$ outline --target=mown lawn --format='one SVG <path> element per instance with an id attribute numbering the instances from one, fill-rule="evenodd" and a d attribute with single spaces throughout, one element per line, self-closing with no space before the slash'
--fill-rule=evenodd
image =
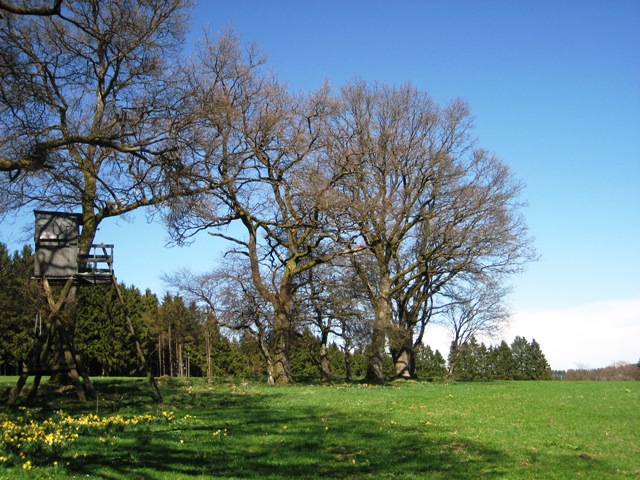
<path id="1" fill-rule="evenodd" d="M 300 385 L 273 388 L 247 381 L 208 383 L 203 379 L 159 380 L 166 404 L 159 406 L 152 403 L 148 384 L 142 379 L 93 379 L 99 392 L 98 400 L 78 405 L 71 390 L 61 393 L 44 389 L 35 403 L 27 408 L 6 408 L 7 388 L 14 384 L 15 378 L 1 378 L 0 420 L 17 423 L 19 418 L 41 424 L 50 417 L 79 435 L 51 446 L 32 441 L 21 446 L 2 444 L 0 478 L 101 478 L 105 479 L 280 478 L 572 479 L 640 478 L 640 382 L 501 382 L 436 384 L 412 382 L 373 386 L 359 384 L 326 386 Z M 64 420 L 59 408 L 74 418 Z"/>

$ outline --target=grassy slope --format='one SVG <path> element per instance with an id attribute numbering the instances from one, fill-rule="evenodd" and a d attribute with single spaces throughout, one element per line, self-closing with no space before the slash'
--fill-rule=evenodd
<path id="1" fill-rule="evenodd" d="M 361 385 L 268 387 L 254 384 L 207 384 L 202 378 L 160 384 L 166 401 L 163 410 L 175 412 L 175 420 L 84 434 L 65 454 L 66 468 L 40 467 L 27 472 L 17 467 L 0 469 L 0 478 L 62 478 L 75 475 L 84 477 L 161 479 L 170 478 L 435 478 L 463 479 L 490 478 L 536 479 L 605 478 L 640 478 L 640 382 L 508 382 L 444 384 L 398 383 L 380 388 Z M 95 380 L 101 397 L 98 407 L 102 416 L 116 410 L 123 416 L 148 413 L 162 414 L 149 400 L 148 387 L 142 380 Z M 45 397 L 50 402 L 39 406 L 47 411 L 62 405 L 67 412 L 97 409 L 95 404 L 74 407 L 71 395 L 61 401 L 59 396 Z"/>

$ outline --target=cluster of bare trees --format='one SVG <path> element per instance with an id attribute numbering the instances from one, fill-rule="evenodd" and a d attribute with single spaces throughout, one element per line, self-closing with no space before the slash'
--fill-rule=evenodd
<path id="1" fill-rule="evenodd" d="M 255 334 L 268 365 L 270 382 L 289 382 L 288 345 L 301 326 L 313 324 L 325 346 L 331 334 L 340 336 L 347 351 L 352 341 L 369 343 L 369 381 L 383 380 L 383 353 L 389 347 L 399 376 L 414 376 L 413 353 L 422 342 L 426 325 L 439 317 L 457 320 L 456 308 L 474 310 L 463 318 L 505 319 L 499 305 L 507 275 L 520 271 L 534 255 L 521 212 L 520 186 L 504 163 L 475 144 L 469 107 L 458 99 L 443 107 L 410 84 L 396 87 L 356 80 L 333 92 L 326 84 L 314 92 L 295 94 L 263 69 L 264 58 L 255 47 L 242 45 L 232 32 L 205 36 L 194 55 L 184 58 L 188 0 L 81 0 L 54 4 L 53 16 L 26 16 L 5 7 L 0 23 L 0 168 L 0 214 L 30 206 L 81 211 L 84 220 L 81 247 L 91 244 L 101 221 L 142 208 L 161 213 L 177 242 L 186 242 L 202 230 L 228 241 L 229 248 L 222 262 L 208 273 L 178 272 L 168 281 L 207 306 L 221 325 Z"/>

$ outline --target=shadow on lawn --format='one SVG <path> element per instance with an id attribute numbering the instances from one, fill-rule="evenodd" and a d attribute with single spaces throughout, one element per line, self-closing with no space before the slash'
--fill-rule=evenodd
<path id="1" fill-rule="evenodd" d="M 506 472 L 499 467 L 505 460 L 505 454 L 487 447 L 444 435 L 433 428 L 404 428 L 388 423 L 383 429 L 384 416 L 371 417 L 367 410 L 361 415 L 352 410 L 346 419 L 343 412 L 330 407 L 310 406 L 291 408 L 281 404 L 288 399 L 276 389 L 271 394 L 219 393 L 200 394 L 184 408 L 182 404 L 176 419 L 192 410 L 198 421 L 193 424 L 178 421 L 161 431 L 125 431 L 117 433 L 118 443 L 98 454 L 90 454 L 82 462 L 68 466 L 70 473 L 100 478 L 130 478 L 151 479 L 195 477 L 210 478 L 340 478 L 398 476 L 408 478 L 475 478 L 497 476 Z"/>
<path id="2" fill-rule="evenodd" d="M 43 378 L 36 397 L 30 397 L 32 386 L 31 381 L 26 385 L 13 409 L 22 406 L 39 410 L 42 415 L 61 409 L 65 411 L 78 413 L 88 411 L 102 413 L 114 413 L 122 407 L 137 408 L 154 403 L 152 398 L 151 387 L 139 378 L 119 378 L 115 379 L 93 378 L 92 382 L 96 390 L 97 398 L 88 395 L 86 403 L 79 402 L 73 385 L 50 380 Z M 6 381 L 0 393 L 0 409 L 7 408 L 9 396 L 15 385 Z"/>
<path id="3" fill-rule="evenodd" d="M 495 449 L 490 445 L 472 441 L 433 425 L 398 425 L 384 412 L 371 416 L 371 410 L 348 409 L 348 413 L 329 404 L 289 405 L 291 393 L 284 394 L 275 389 L 270 393 L 226 392 L 221 387 L 193 395 L 173 393 L 166 396 L 168 403 L 178 406 L 176 419 L 191 412 L 197 420 L 171 422 L 157 430 L 140 428 L 117 432 L 118 442 L 102 444 L 96 449 L 97 438 L 87 441 L 88 456 L 81 461 L 70 463 L 68 473 L 105 479 L 124 478 L 155 479 L 192 477 L 209 478 L 380 478 L 384 477 L 465 479 L 494 478 L 515 475 L 519 472 L 541 470 L 539 478 L 545 478 L 544 472 L 582 470 L 597 459 L 581 457 L 574 452 L 556 456 L 540 455 L 523 460 L 522 456 Z M 122 398 L 123 407 L 139 411 L 143 392 L 141 384 L 128 381 L 100 380 L 98 390 L 107 398 Z"/>

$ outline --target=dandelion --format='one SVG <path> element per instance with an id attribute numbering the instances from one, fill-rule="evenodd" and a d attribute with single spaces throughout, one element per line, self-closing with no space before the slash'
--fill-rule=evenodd
<path id="1" fill-rule="evenodd" d="M 23 469 L 28 470 L 32 468 L 32 465 L 30 460 L 27 460 L 22 466 Z"/>

